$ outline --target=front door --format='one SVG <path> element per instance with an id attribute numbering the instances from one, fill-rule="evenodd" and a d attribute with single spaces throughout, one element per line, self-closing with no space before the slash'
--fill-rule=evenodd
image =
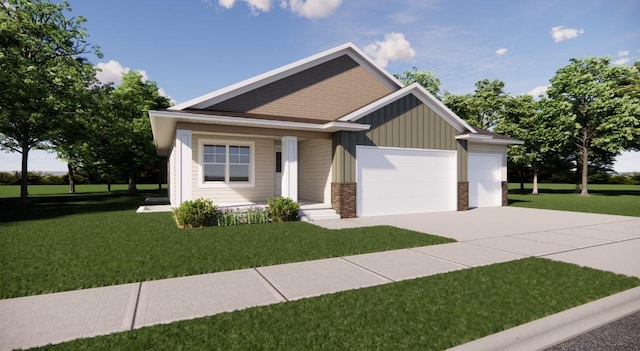
<path id="1" fill-rule="evenodd" d="M 274 196 L 281 196 L 282 192 L 282 153 L 280 150 L 276 149 L 275 154 L 275 166 L 274 189 Z"/>

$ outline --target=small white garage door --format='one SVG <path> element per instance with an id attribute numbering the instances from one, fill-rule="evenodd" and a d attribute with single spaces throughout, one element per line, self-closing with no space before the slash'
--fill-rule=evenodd
<path id="1" fill-rule="evenodd" d="M 485 207 L 502 206 L 502 200 L 501 167 L 502 162 L 501 155 L 493 154 L 485 154 L 469 153 L 468 160 L 469 199 L 469 208 Z"/>
<path id="2" fill-rule="evenodd" d="M 457 207 L 457 182 L 456 151 L 449 151 L 414 149 L 356 146 L 357 174 L 357 215 L 361 216 L 446 211 L 455 211 Z"/>

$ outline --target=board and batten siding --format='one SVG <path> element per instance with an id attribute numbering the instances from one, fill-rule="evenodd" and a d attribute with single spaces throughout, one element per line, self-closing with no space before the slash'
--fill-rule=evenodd
<path id="1" fill-rule="evenodd" d="M 506 146 L 502 145 L 498 145 L 484 144 L 470 142 L 468 145 L 468 153 L 489 154 L 497 154 L 501 155 L 501 181 L 507 181 L 507 159 Z"/>
<path id="2" fill-rule="evenodd" d="M 193 139 L 192 166 L 192 187 L 193 191 L 192 196 L 193 199 L 204 198 L 210 199 L 216 204 L 266 203 L 269 197 L 273 196 L 274 188 L 275 166 L 275 161 L 274 140 L 269 138 L 250 138 L 225 135 L 197 134 L 194 130 Z M 256 158 L 251 161 L 255 163 L 254 182 L 253 186 L 247 187 L 206 187 L 198 186 L 202 183 L 199 178 L 202 173 L 199 172 L 200 140 L 219 140 L 245 142 L 255 142 L 254 154 Z"/>
<path id="3" fill-rule="evenodd" d="M 298 153 L 299 157 L 298 164 L 298 193 L 299 199 L 303 201 L 325 203 L 330 203 L 331 195 L 331 141 L 326 139 L 306 139 L 298 142 Z"/>
<path id="4" fill-rule="evenodd" d="M 372 125 L 369 130 L 358 132 L 336 132 L 333 136 L 333 172 L 332 181 L 338 183 L 351 183 L 356 182 L 356 145 L 443 150 L 457 150 L 457 165 L 458 181 L 468 181 L 466 142 L 456 140 L 455 136 L 460 133 L 436 113 L 412 95 L 410 95 L 399 99 L 381 108 L 358 120 L 357 123 Z"/>

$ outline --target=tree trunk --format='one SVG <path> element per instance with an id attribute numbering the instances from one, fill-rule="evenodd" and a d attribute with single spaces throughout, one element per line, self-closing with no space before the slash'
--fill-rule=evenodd
<path id="1" fill-rule="evenodd" d="M 538 190 L 538 172 L 537 161 L 534 160 L 533 163 L 533 184 L 532 195 L 538 195 L 539 191 Z"/>
<path id="2" fill-rule="evenodd" d="M 107 188 L 109 195 L 111 192 L 111 179 L 108 179 L 107 182 Z"/>
<path id="3" fill-rule="evenodd" d="M 522 168 L 525 166 L 522 166 L 519 171 L 520 188 L 520 194 L 524 194 L 525 190 L 524 189 L 524 173 Z"/>
<path id="4" fill-rule="evenodd" d="M 580 195 L 581 196 L 589 196 L 588 189 L 588 150 L 586 146 L 581 147 L 582 155 L 582 189 Z"/>
<path id="5" fill-rule="evenodd" d="M 20 197 L 22 202 L 27 202 L 28 192 L 28 159 L 29 147 L 21 144 L 22 155 L 21 172 L 21 184 Z"/>
<path id="6" fill-rule="evenodd" d="M 73 168 L 70 162 L 69 161 L 67 165 L 68 167 L 68 173 L 69 189 L 69 193 L 74 193 L 76 192 L 75 181 L 75 175 L 73 169 Z"/>
<path id="7" fill-rule="evenodd" d="M 134 161 L 129 163 L 128 182 L 128 194 L 135 194 L 137 190 L 136 188 L 135 177 L 135 165 Z"/>

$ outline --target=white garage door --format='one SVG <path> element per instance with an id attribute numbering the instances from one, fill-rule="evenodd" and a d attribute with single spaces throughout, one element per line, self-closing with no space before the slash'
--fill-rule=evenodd
<path id="1" fill-rule="evenodd" d="M 446 211 L 455 211 L 457 207 L 457 182 L 456 151 L 449 151 L 356 146 L 357 172 L 357 215 L 361 216 Z"/>
<path id="2" fill-rule="evenodd" d="M 468 160 L 469 198 L 469 207 L 473 208 L 480 207 L 502 206 L 501 166 L 502 161 L 501 155 L 491 154 L 483 154 L 469 153 Z"/>

